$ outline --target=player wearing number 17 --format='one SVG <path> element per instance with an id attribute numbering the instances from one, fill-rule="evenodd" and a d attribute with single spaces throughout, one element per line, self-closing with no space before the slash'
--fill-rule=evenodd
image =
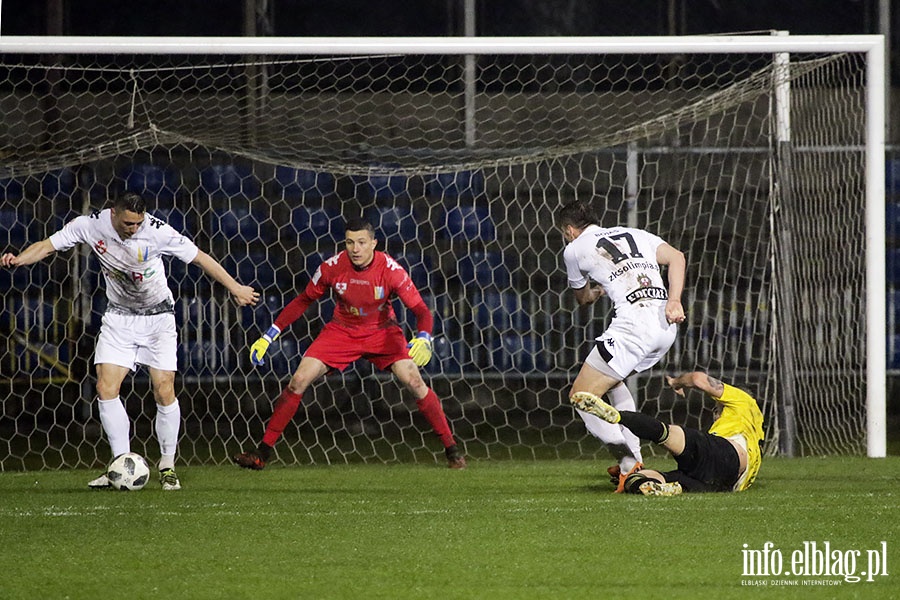
<path id="1" fill-rule="evenodd" d="M 582 409 L 575 400 L 582 391 L 598 397 L 606 395 L 610 405 L 621 411 L 636 411 L 636 404 L 624 381 L 632 372 L 644 371 L 655 365 L 675 341 L 677 324 L 685 320 L 681 297 L 685 277 L 686 263 L 684 255 L 659 237 L 641 229 L 619 227 L 603 228 L 588 204 L 575 202 L 562 206 L 557 215 L 556 223 L 567 243 L 563 255 L 569 284 L 579 305 L 591 304 L 605 294 L 612 301 L 615 315 L 602 335 L 597 337 L 572 386 L 569 397 L 590 433 L 604 442 L 619 463 L 607 470 L 617 485 L 617 492 L 622 493 L 627 476 L 642 467 L 640 442 L 631 431 L 617 423 L 609 423 Z M 667 286 L 660 266 L 667 266 Z"/>
<path id="2" fill-rule="evenodd" d="M 277 401 L 261 442 L 257 448 L 234 456 L 233 461 L 242 468 L 259 470 L 264 468 L 274 445 L 298 409 L 303 393 L 312 383 L 332 369 L 341 370 L 363 357 L 382 370 L 389 368 L 415 397 L 418 408 L 442 442 L 449 467 L 455 469 L 465 468 L 466 461 L 458 449 L 439 399 L 423 380 L 418 368 L 427 364 L 432 356 L 431 337 L 433 317 L 406 271 L 387 254 L 375 250 L 377 242 L 372 224 L 358 218 L 348 220 L 345 226 L 345 250 L 326 260 L 315 272 L 305 290 L 284 308 L 264 335 L 251 346 L 250 359 L 256 365 L 264 364 L 264 357 L 271 343 L 314 302 L 331 289 L 337 304 L 334 316 L 306 351 L 297 369 Z M 407 343 L 393 311 L 391 301 L 394 294 L 415 314 L 418 333 Z"/>

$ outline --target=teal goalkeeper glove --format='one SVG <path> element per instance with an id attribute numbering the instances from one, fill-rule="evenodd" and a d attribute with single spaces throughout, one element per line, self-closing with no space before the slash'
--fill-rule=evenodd
<path id="1" fill-rule="evenodd" d="M 271 343 L 277 339 L 280 334 L 280 329 L 273 324 L 266 332 L 263 336 L 253 343 L 250 350 L 250 358 L 253 365 L 259 366 L 265 364 L 264 356 Z"/>
<path id="2" fill-rule="evenodd" d="M 407 346 L 409 350 L 409 356 L 417 366 L 422 367 L 428 364 L 432 356 L 432 336 L 425 332 L 419 332 L 417 336 L 410 341 Z"/>

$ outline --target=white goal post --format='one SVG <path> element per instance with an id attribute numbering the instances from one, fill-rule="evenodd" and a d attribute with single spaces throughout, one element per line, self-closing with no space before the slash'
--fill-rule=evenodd
<path id="1" fill-rule="evenodd" d="M 862 77 L 864 125 L 860 126 L 861 141 L 848 134 L 842 143 L 863 155 L 864 175 L 861 192 L 865 206 L 859 250 L 864 249 L 864 283 L 858 287 L 849 286 L 843 296 L 821 291 L 821 303 L 846 302 L 848 307 L 864 308 L 864 314 L 845 314 L 847 335 L 864 335 L 862 375 L 863 397 L 853 398 L 857 386 L 849 385 L 847 403 L 865 403 L 866 454 L 870 457 L 884 457 L 886 453 L 886 328 L 885 217 L 885 47 L 883 35 L 836 36 L 796 36 L 731 35 L 727 36 L 530 38 L 520 37 L 488 38 L 254 38 L 176 37 L 154 38 L 130 37 L 32 37 L 0 36 L 0 57 L 20 55 L 75 55 L 122 56 L 146 55 L 223 56 L 252 63 L 253 57 L 346 57 L 421 56 L 586 55 L 657 55 L 674 57 L 693 54 L 771 56 L 781 57 L 771 61 L 782 69 L 790 69 L 792 56 L 849 54 L 862 57 Z M 635 150 L 627 131 L 621 137 L 554 141 L 554 148 L 520 148 L 503 155 L 482 155 L 472 148 L 436 154 L 435 163 L 429 158 L 414 166 L 399 163 L 390 169 L 359 164 L 338 166 L 335 157 L 328 157 L 316 164 L 307 157 L 297 158 L 291 164 L 336 172 L 350 177 L 372 174 L 385 178 L 388 187 L 396 174 L 428 177 L 451 173 L 475 171 L 482 164 L 526 177 L 530 165 L 543 161 L 551 179 L 556 176 L 557 156 L 626 154 L 621 172 L 628 182 L 619 181 L 627 204 L 633 208 L 637 186 L 631 174 L 635 173 L 635 164 L 646 156 L 661 156 L 681 151 L 657 142 Z M 769 257 L 762 262 L 781 274 L 765 285 L 770 300 L 773 323 L 766 330 L 766 341 L 772 348 L 754 348 L 753 352 L 767 356 L 760 364 L 777 370 L 774 387 L 792 389 L 799 387 L 784 381 L 794 376 L 790 346 L 799 341 L 786 342 L 796 332 L 791 330 L 794 308 L 787 305 L 794 297 L 790 290 L 794 280 L 790 264 L 785 271 L 777 261 L 787 255 L 786 262 L 808 263 L 812 259 L 835 263 L 844 260 L 839 249 L 830 255 L 808 257 L 797 254 L 804 231 L 778 230 L 781 216 L 757 215 L 774 231 Z M 771 95 L 778 118 L 777 132 L 773 132 L 773 173 L 771 185 L 778 199 L 775 210 L 790 197 L 794 179 L 817 178 L 815 174 L 802 176 L 794 174 L 790 108 L 791 96 L 790 82 Z M 778 393 L 779 403 L 770 417 L 777 423 L 778 448 L 770 451 L 793 456 L 796 431 L 793 392 Z M 49 170 L 71 165 L 76 158 L 68 155 L 38 155 L 29 163 L 12 163 L 5 153 L 0 159 L 0 179 L 33 176 L 41 164 Z M 829 313 L 824 317 L 829 323 L 821 339 L 799 340 L 800 344 L 825 345 L 820 350 L 826 353 L 840 353 L 840 323 L 834 323 L 835 314 Z M 168 129 L 148 130 L 154 144 L 203 145 L 191 136 L 173 137 Z M 469 145 L 479 138 L 478 106 L 473 110 L 468 97 L 462 119 L 475 119 L 463 125 Z M 243 156 L 268 160 L 251 139 Z M 96 158 L 113 159 L 116 151 L 98 142 Z M 652 139 L 646 128 L 655 121 L 656 115 L 648 114 L 637 138 Z M 837 142 L 827 136 L 817 142 L 826 155 Z M 722 316 L 724 298 L 710 321 L 726 322 L 734 317 Z M 704 366 L 704 360 L 679 354 L 682 364 Z M 355 451 L 365 460 L 367 456 L 381 456 L 379 449 L 360 451 L 353 442 Z M 545 300 L 538 298 L 532 301 L 531 319 L 538 313 Z M 822 410 L 835 412 L 834 419 L 841 420 L 843 407 L 827 405 Z M 444 314 L 453 314 L 453 298 L 448 296 Z M 473 420 L 470 440 L 477 436 L 479 421 L 477 417 Z M 681 108 L 682 113 L 707 109 L 688 104 Z M 541 192 L 543 183 L 535 183 L 528 193 L 537 195 Z M 595 181 L 587 185 L 599 195 L 605 191 Z M 689 341 L 676 347 L 675 352 L 690 352 Z M 237 146 L 228 142 L 219 147 L 233 152 Z M 399 456 L 395 448 L 388 452 L 388 461 Z M 447 256 L 436 250 L 434 256 L 446 263 Z M 769 362 L 769 351 L 777 353 L 778 362 Z M 844 206 L 849 215 L 863 207 Z M 583 331 L 567 332 L 569 337 L 582 337 Z M 627 218 L 636 219 L 639 211 L 629 210 Z M 705 302 L 703 296 L 692 296 L 699 306 Z M 510 228 L 513 244 L 520 231 Z M 582 167 L 565 165 L 559 168 L 565 171 Z M 667 124 L 661 124 L 659 131 L 672 131 Z M 524 362 L 537 370 L 537 360 Z M 82 153 L 83 160 L 91 160 L 96 156 Z M 661 167 L 658 174 L 660 180 L 673 174 L 664 175 Z M 471 77 L 472 73 L 466 69 L 461 77 Z M 619 173 L 617 166 L 612 166 L 609 173 Z M 524 300 L 520 300 L 519 310 L 525 311 Z M 814 400 L 809 410 L 819 410 Z M 534 214 L 547 215 L 542 207 Z M 659 219 L 679 217 L 670 213 Z M 133 143 L 137 149 L 143 142 L 139 140 Z M 809 453 L 818 452 L 814 443 Z M 17 66 L 11 65 L 9 71 L 15 73 Z M 683 227 L 692 228 L 693 224 L 685 222 Z M 706 325 L 697 323 L 697 332 Z M 77 91 L 78 82 L 69 86 Z M 863 293 L 864 299 L 851 297 Z M 295 459 L 298 451 L 290 447 Z M 472 90 L 475 86 L 467 85 L 463 89 Z M 738 254 L 727 260 L 739 260 Z M 693 307 L 686 302 L 689 314 Z M 319 455 L 307 454 L 315 460 Z M 820 218 L 810 212 L 810 218 Z M 575 369 L 574 363 L 565 368 Z"/>

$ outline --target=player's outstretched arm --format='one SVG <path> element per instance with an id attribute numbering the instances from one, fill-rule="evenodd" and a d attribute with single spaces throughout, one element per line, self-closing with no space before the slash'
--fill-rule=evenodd
<path id="1" fill-rule="evenodd" d="M 668 290 L 668 299 L 665 310 L 668 323 L 681 323 L 686 319 L 681 299 L 684 287 L 686 268 L 686 260 L 684 254 L 667 243 L 664 243 L 658 247 L 656 256 L 658 264 L 667 266 Z"/>
<path id="2" fill-rule="evenodd" d="M 192 262 L 200 267 L 211 277 L 226 287 L 232 295 L 235 301 L 239 306 L 254 305 L 259 301 L 260 294 L 251 287 L 240 284 L 216 261 L 208 254 L 200 250 Z"/>
<path id="3" fill-rule="evenodd" d="M 55 253 L 55 249 L 48 238 L 30 245 L 22 252 L 18 255 L 11 253 L 6 253 L 0 256 L 0 265 L 7 268 L 21 266 L 26 266 L 40 261 Z"/>
<path id="4" fill-rule="evenodd" d="M 685 396 L 685 389 L 694 388 L 703 392 L 715 399 L 720 399 L 724 391 L 724 383 L 718 379 L 714 378 L 703 372 L 699 371 L 695 371 L 682 374 L 676 377 L 666 377 L 668 385 L 680 396 Z"/>

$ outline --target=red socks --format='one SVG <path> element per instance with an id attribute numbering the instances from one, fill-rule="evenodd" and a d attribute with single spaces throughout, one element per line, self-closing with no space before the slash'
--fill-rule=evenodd
<path id="1" fill-rule="evenodd" d="M 419 410 L 425 417 L 435 432 L 439 437 L 445 448 L 455 445 L 456 443 L 439 400 L 437 396 L 433 390 L 429 388 L 427 395 L 423 398 L 416 401 L 417 406 Z"/>
<path id="2" fill-rule="evenodd" d="M 273 413 L 267 425 L 266 429 L 262 442 L 268 446 L 273 447 L 297 411 L 303 395 L 292 392 L 286 387 L 277 401 L 276 401 Z"/>

